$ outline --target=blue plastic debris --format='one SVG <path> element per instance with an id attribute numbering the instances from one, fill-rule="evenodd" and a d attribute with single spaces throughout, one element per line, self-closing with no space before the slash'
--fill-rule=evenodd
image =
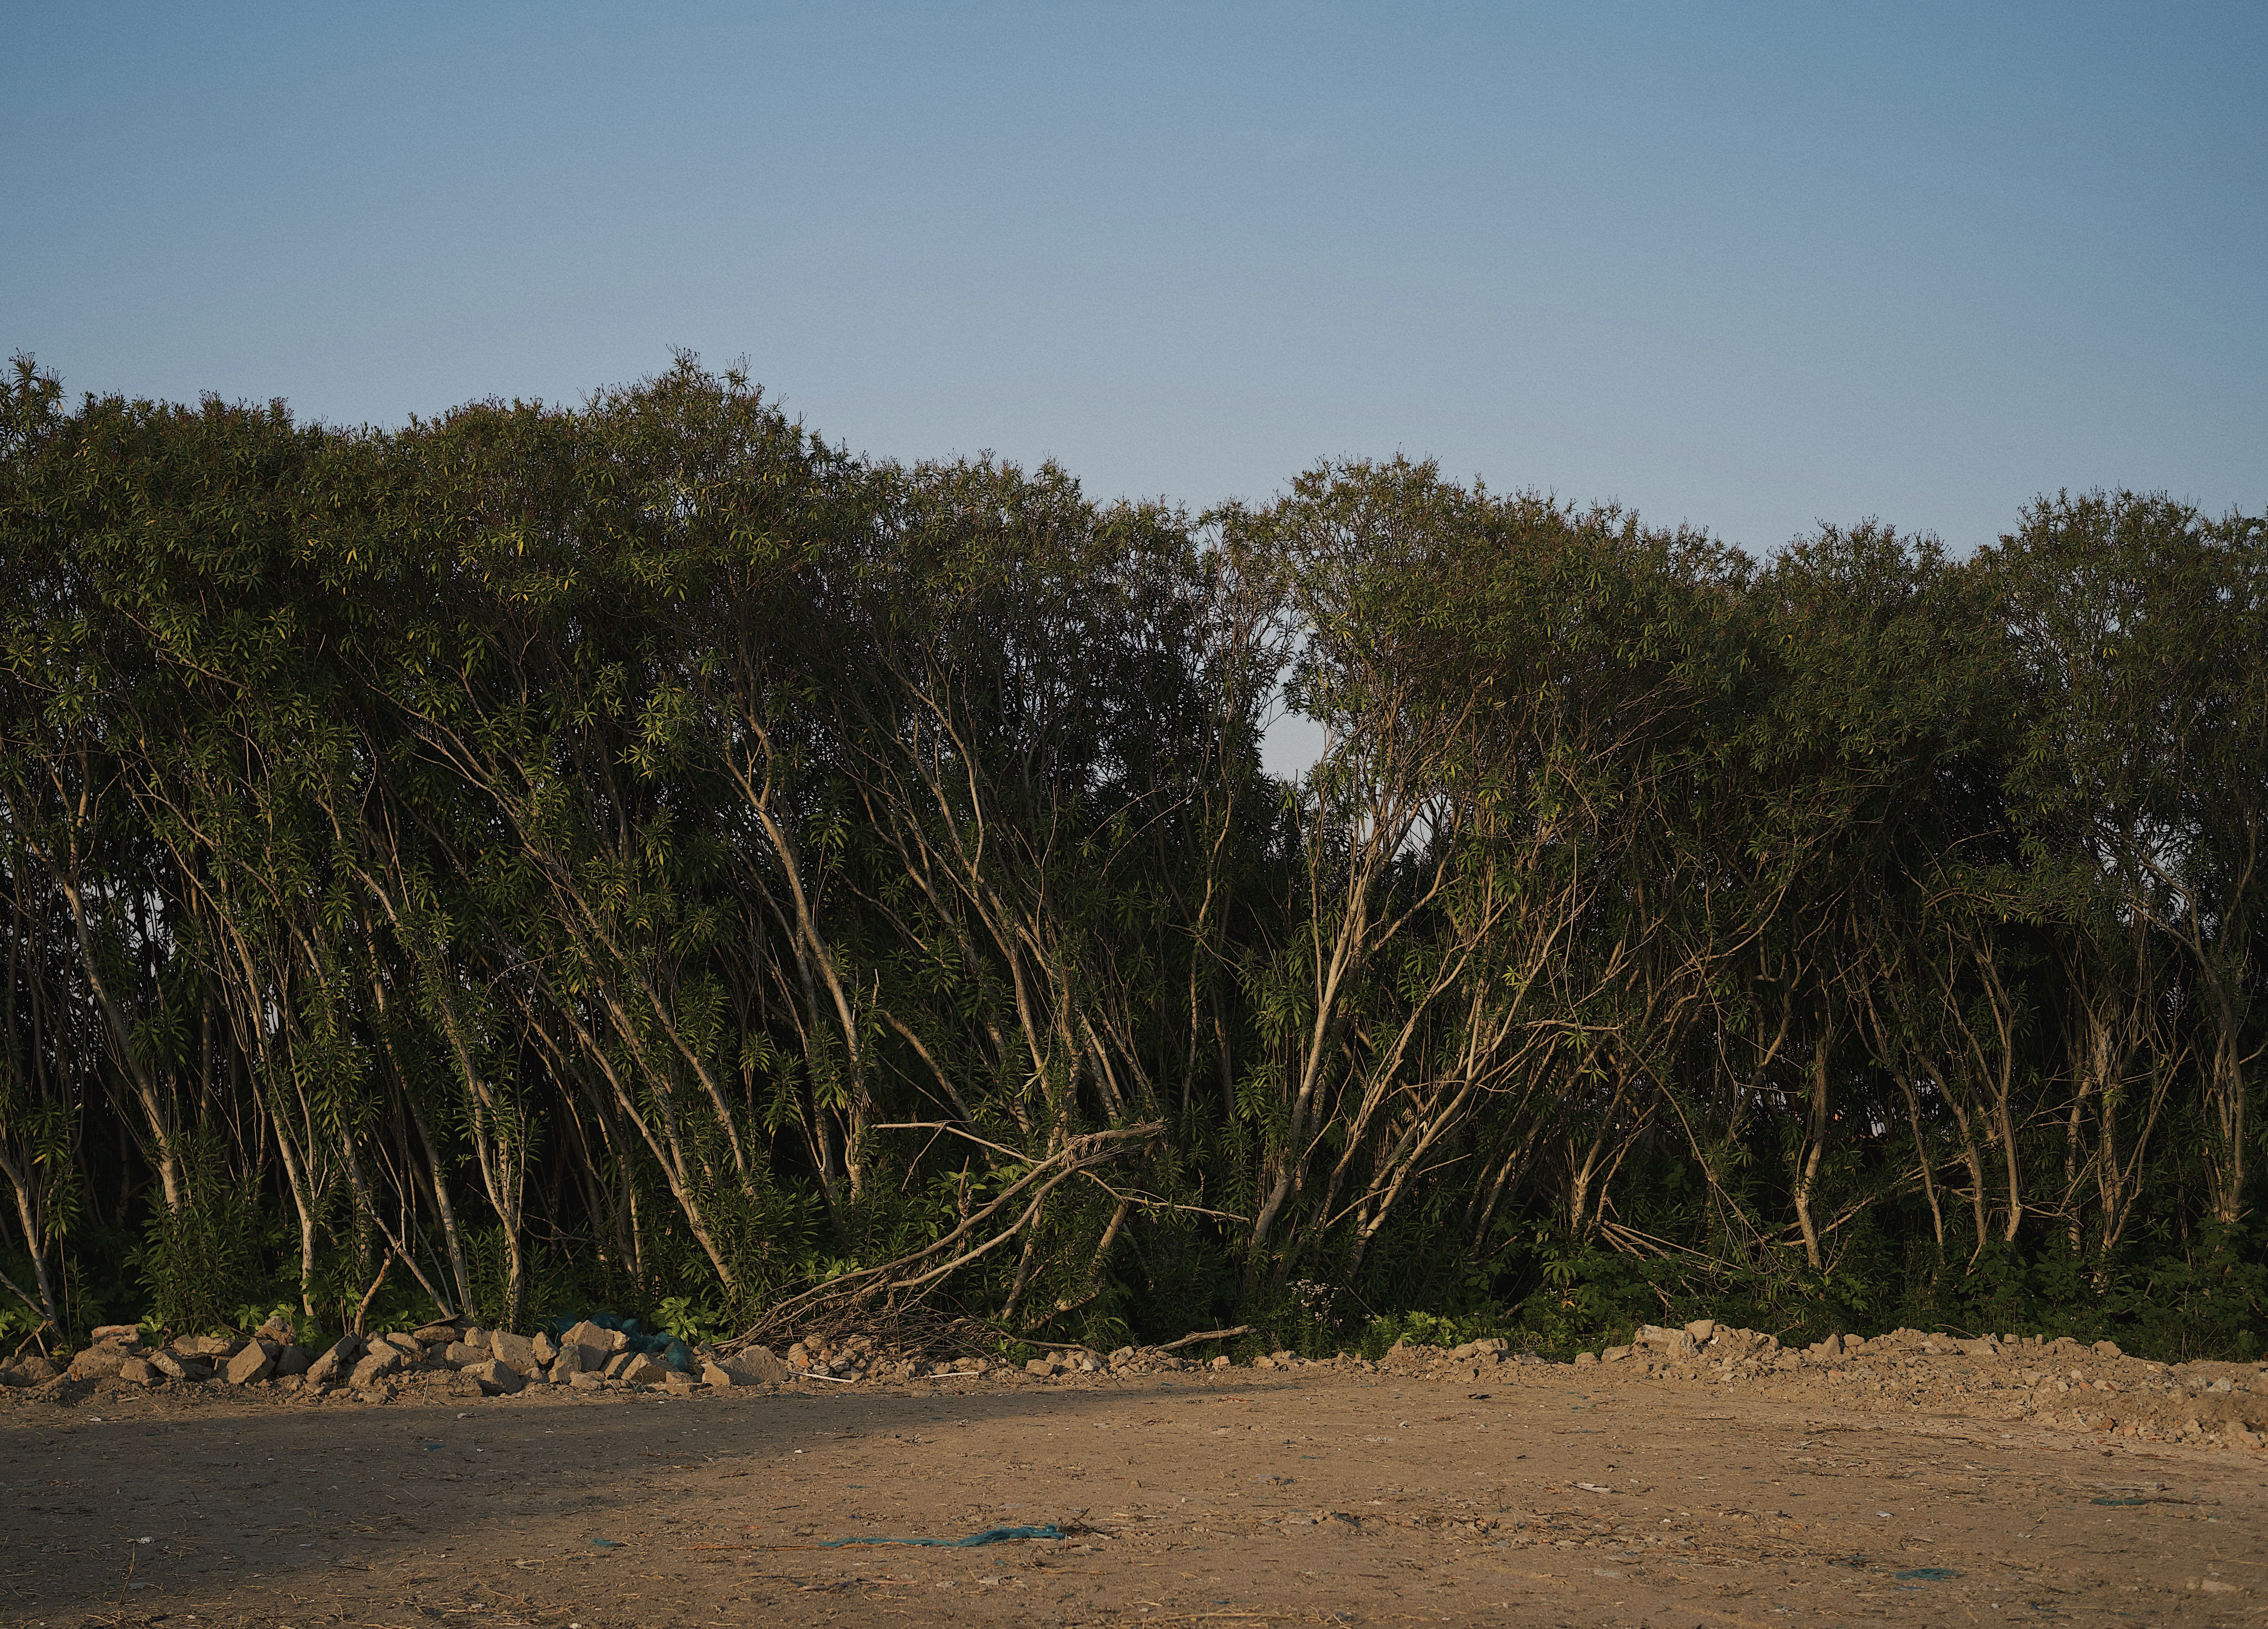
<path id="1" fill-rule="evenodd" d="M 1892 1576 L 1900 1581 L 1941 1581 L 1955 1579 L 1962 1575 L 1957 1570 L 1939 1566 L 1924 1566 L 1897 1572 Z"/>
<path id="2" fill-rule="evenodd" d="M 605 1311 L 594 1311 L 579 1317 L 554 1318 L 547 1327 L 555 1338 L 563 1337 L 579 1322 L 587 1322 L 598 1327 L 623 1334 L 627 1341 L 627 1350 L 658 1356 L 666 1366 L 686 1372 L 693 1369 L 693 1354 L 681 1340 L 666 1331 L 644 1331 L 637 1318 L 622 1318 Z"/>
<path id="3" fill-rule="evenodd" d="M 902 1544 L 937 1547 L 971 1547 L 1013 1539 L 1063 1539 L 1069 1536 L 1054 1523 L 1042 1526 L 995 1528 L 957 1539 L 924 1537 L 852 1537 L 827 1542 L 820 1546 L 828 1548 L 860 1544 Z"/>

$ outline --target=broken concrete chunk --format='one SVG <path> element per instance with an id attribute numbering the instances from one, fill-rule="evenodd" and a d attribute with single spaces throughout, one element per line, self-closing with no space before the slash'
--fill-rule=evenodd
<path id="1" fill-rule="evenodd" d="M 674 1371 L 647 1353 L 634 1353 L 628 1355 L 616 1376 L 627 1383 L 641 1385 L 659 1384 Z"/>
<path id="2" fill-rule="evenodd" d="M 73 1380 L 83 1380 L 105 1378 L 120 1373 L 123 1359 L 118 1350 L 97 1346 L 78 1353 L 74 1357 L 68 1372 Z"/>
<path id="3" fill-rule="evenodd" d="M 526 1382 L 522 1376 L 507 1364 L 497 1359 L 490 1358 L 468 1367 L 460 1372 L 471 1377 L 485 1395 L 510 1395 L 524 1389 Z"/>
<path id="4" fill-rule="evenodd" d="M 119 1379 L 129 1383 L 143 1386 L 153 1385 L 159 1376 L 150 1362 L 143 1358 L 130 1356 L 122 1360 L 118 1372 Z"/>
<path id="5" fill-rule="evenodd" d="M 296 1377 L 305 1375 L 310 1366 L 311 1360 L 309 1354 L 297 1344 L 286 1343 L 280 1347 L 275 1358 L 275 1375 L 280 1378 Z"/>
<path id="6" fill-rule="evenodd" d="M 309 1385 L 322 1386 L 335 1384 L 345 1379 L 364 1349 L 364 1342 L 357 1337 L 350 1333 L 342 1336 L 331 1346 L 314 1359 L 306 1370 L 306 1378 Z"/>
<path id="7" fill-rule="evenodd" d="M 227 1361 L 225 1371 L 226 1381 L 232 1385 L 240 1386 L 268 1378 L 273 1371 L 275 1350 L 263 1341 L 255 1338 L 247 1342 L 241 1351 Z"/>
<path id="8" fill-rule="evenodd" d="M 453 1342 L 444 1348 L 440 1354 L 441 1360 L 452 1367 L 460 1369 L 488 1360 L 490 1354 L 485 1351 L 460 1342 Z"/>
<path id="9" fill-rule="evenodd" d="M 490 1351 L 496 1360 L 504 1364 L 523 1378 L 534 1372 L 539 1367 L 533 1342 L 526 1337 L 506 1331 L 498 1331 L 490 1336 Z"/>
<path id="10" fill-rule="evenodd" d="M 553 1362 L 559 1354 L 560 1349 L 558 1343 L 548 1333 L 539 1332 L 531 1342 L 537 1362 L 548 1366 Z"/>
<path id="11" fill-rule="evenodd" d="M 583 1368 L 594 1370 L 603 1368 L 608 1360 L 626 1350 L 629 1339 L 622 1331 L 605 1329 L 585 1319 L 569 1329 L 563 1342 L 583 1348 Z"/>

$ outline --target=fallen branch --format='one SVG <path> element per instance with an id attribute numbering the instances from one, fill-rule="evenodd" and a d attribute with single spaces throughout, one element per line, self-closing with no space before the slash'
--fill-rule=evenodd
<path id="1" fill-rule="evenodd" d="M 1170 1352 L 1189 1345 L 1216 1340 L 1221 1340 L 1253 1333 L 1253 1326 L 1243 1325 L 1230 1329 L 1189 1334 L 1174 1341 L 1154 1348 L 1159 1352 Z"/>
<path id="2" fill-rule="evenodd" d="M 729 1354 L 792 1327 L 797 1321 L 825 1311 L 858 1307 L 879 1296 L 917 1295 L 1012 1239 L 1036 1222 L 1049 1195 L 1064 1182 L 1095 1167 L 1114 1162 L 1163 1137 L 1164 1122 L 1154 1122 L 1072 1138 L 1053 1154 L 1035 1161 L 992 1199 L 932 1242 L 892 1261 L 846 1273 L 777 1304 L 754 1326 L 719 1348 Z M 1003 1219 L 1013 1205 L 1021 1209 L 1001 1230 L 984 1237 L 985 1229 Z M 1013 1150 L 1002 1150 L 1022 1161 L 1030 1158 Z"/>

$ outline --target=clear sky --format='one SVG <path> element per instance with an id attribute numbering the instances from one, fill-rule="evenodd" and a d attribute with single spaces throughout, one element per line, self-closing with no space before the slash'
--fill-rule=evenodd
<path id="1" fill-rule="evenodd" d="M 2258 511 L 2268 490 L 2268 4 L 1706 4 L 1301 5 L 660 4 L 86 5 L 4 0 L 0 18 L 0 348 L 29 350 L 74 388 L 289 400 L 303 416 L 386 424 L 488 394 L 567 400 L 659 370 L 677 345 L 750 370 L 809 424 L 859 452 L 1060 458 L 1097 496 L 1260 497 L 1324 455 L 1432 453 L 1453 475 L 1624 503 L 1766 550 L 1821 520 L 1877 516 L 1966 547 L 1996 535 L 2039 490 L 2122 484 Z"/>

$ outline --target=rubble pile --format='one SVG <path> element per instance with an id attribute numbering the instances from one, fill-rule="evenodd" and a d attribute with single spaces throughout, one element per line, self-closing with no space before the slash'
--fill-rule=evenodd
<path id="1" fill-rule="evenodd" d="M 761 1346 L 725 1360 L 711 1353 L 696 1359 L 697 1369 L 670 1363 L 664 1355 L 638 1352 L 624 1332 L 585 1320 L 556 1336 L 483 1330 L 461 1319 L 428 1324 L 409 1333 L 349 1334 L 314 1352 L 298 1345 L 291 1325 L 276 1320 L 247 1336 L 181 1336 L 151 1345 L 136 1325 L 108 1326 L 93 1330 L 92 1344 L 64 1366 L 51 1359 L 31 1359 L 0 1375 L 0 1381 L 24 1387 L 61 1380 L 117 1380 L 138 1386 L 217 1382 L 238 1387 L 267 1384 L 284 1390 L 342 1391 L 370 1398 L 390 1397 L 403 1384 L 438 1379 L 462 1395 L 505 1395 L 543 1384 L 585 1391 L 658 1386 L 677 1390 L 784 1383 L 785 1367 Z"/>
<path id="2" fill-rule="evenodd" d="M 1496 1383 L 1679 1383 L 1709 1389 L 1747 1388 L 1859 1410 L 1925 1409 L 2148 1441 L 2268 1448 L 2268 1365 L 2197 1362 L 2169 1366 L 2128 1357 L 2114 1343 L 2010 1335 L 1967 1338 L 1903 1329 L 1871 1338 L 1837 1334 L 1800 1349 L 1764 1333 L 1701 1320 L 1680 1327 L 1641 1326 L 1630 1341 L 1557 1363 L 1492 1338 L 1446 1347 L 1399 1343 L 1374 1361 L 1350 1353 L 1311 1360 L 1284 1350 L 1253 1358 L 1247 1371 L 1366 1375 L 1464 1385 L 1492 1377 Z M 941 1358 L 871 1333 L 813 1332 L 792 1344 L 782 1360 L 764 1346 L 645 1351 L 624 1331 L 587 1319 L 556 1334 L 482 1330 L 459 1319 L 400 1333 L 344 1337 L 318 1351 L 302 1350 L 282 1322 L 242 1337 L 186 1337 L 151 1345 L 134 1326 L 104 1328 L 69 1363 L 35 1355 L 0 1367 L 0 1383 L 22 1388 L 110 1380 L 144 1387 L 210 1384 L 344 1396 L 375 1402 L 417 1388 L 490 1397 L 548 1387 L 577 1393 L 653 1389 L 687 1395 L 742 1388 L 822 1389 L 839 1385 L 1096 1383 L 1165 1374 L 1228 1371 L 1229 1356 L 1181 1356 L 1186 1346 L 1124 1346 L 1107 1354 L 1080 1346 L 1053 1347 L 1020 1365 L 982 1355 Z"/>

